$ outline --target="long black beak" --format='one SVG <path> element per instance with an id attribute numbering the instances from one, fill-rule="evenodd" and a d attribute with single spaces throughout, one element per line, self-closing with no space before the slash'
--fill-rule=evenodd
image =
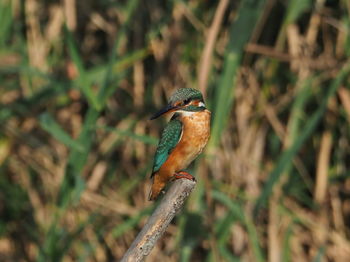
<path id="1" fill-rule="evenodd" d="M 169 104 L 167 105 L 152 116 L 150 119 L 151 120 L 155 119 L 166 113 L 177 109 L 181 107 L 177 106 L 174 106 L 171 104 Z"/>

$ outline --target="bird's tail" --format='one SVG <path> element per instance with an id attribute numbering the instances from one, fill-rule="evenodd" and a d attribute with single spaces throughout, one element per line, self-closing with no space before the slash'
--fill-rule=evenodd
<path id="1" fill-rule="evenodd" d="M 152 174 L 152 186 L 148 197 L 149 201 L 153 201 L 156 200 L 159 195 L 162 191 L 165 186 L 165 182 L 160 179 L 159 175 L 156 174 Z"/>

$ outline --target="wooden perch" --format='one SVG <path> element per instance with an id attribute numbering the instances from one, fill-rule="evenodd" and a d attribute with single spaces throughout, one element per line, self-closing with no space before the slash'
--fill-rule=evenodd
<path id="1" fill-rule="evenodd" d="M 163 198 L 161 202 L 151 216 L 146 224 L 131 245 L 121 260 L 121 262 L 134 262 L 143 261 L 150 252 L 158 240 L 162 235 L 174 217 L 182 207 L 185 201 L 195 186 L 196 182 L 186 179 L 179 179 L 175 180 L 170 188 Z"/>

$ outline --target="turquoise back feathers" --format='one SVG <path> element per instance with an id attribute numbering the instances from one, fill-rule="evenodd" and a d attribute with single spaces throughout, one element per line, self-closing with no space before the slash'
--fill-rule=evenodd
<path id="1" fill-rule="evenodd" d="M 168 104 L 163 108 L 151 117 L 151 119 L 155 119 L 162 115 L 169 113 L 174 113 L 173 117 L 167 125 L 164 130 L 161 136 L 155 155 L 152 174 L 158 171 L 168 158 L 173 149 L 175 148 L 179 141 L 181 137 L 183 125 L 178 116 L 185 112 L 194 112 L 203 111 L 206 109 L 201 92 L 195 89 L 191 88 L 180 88 L 175 91 L 169 99 Z"/>
<path id="2" fill-rule="evenodd" d="M 182 130 L 182 124 L 179 120 L 175 119 L 172 119 L 167 125 L 163 131 L 162 135 L 157 148 L 154 160 L 153 169 L 153 173 L 157 172 L 167 159 L 171 152 L 175 147 L 179 141 L 181 136 Z"/>

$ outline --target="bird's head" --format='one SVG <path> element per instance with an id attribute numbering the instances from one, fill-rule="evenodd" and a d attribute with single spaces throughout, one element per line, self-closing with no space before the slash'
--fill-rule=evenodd
<path id="1" fill-rule="evenodd" d="M 201 92 L 195 89 L 191 88 L 180 88 L 175 91 L 169 99 L 167 105 L 151 117 L 151 120 L 155 119 L 164 114 L 169 113 L 177 112 L 181 113 L 202 111 L 206 109 Z"/>

